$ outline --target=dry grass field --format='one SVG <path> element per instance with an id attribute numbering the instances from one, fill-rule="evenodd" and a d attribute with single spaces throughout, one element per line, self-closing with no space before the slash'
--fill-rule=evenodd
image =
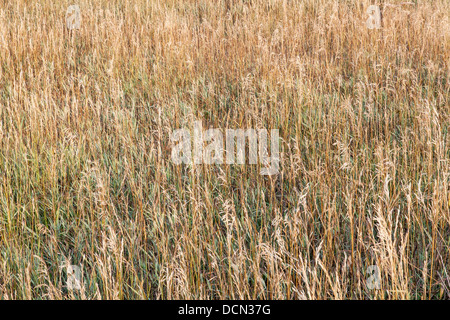
<path id="1" fill-rule="evenodd" d="M 367 8 L 376 2 L 365 0 L 92 0 L 62 1 L 0 0 L 0 299 L 450 299 L 450 0 L 378 1 L 383 17 L 381 29 L 367 29 Z M 274 176 L 259 175 L 260 165 L 177 165 L 171 160 L 171 132 L 191 125 L 200 120 L 204 128 L 278 128 L 280 137 L 280 172 Z M 70 4 L 79 4 L 83 21 L 79 30 L 67 30 L 65 16 Z M 82 274 L 80 291 L 67 289 L 67 265 L 79 265 Z M 375 265 L 380 269 L 380 289 L 369 289 L 367 267 Z"/>

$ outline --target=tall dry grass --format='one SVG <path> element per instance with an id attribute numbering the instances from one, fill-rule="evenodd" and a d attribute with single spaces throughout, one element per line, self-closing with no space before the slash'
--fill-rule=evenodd
<path id="1" fill-rule="evenodd" d="M 158 1 L 78 0 L 83 19 L 80 31 L 69 32 L 64 25 L 68 1 L 0 1 L 0 297 L 4 299 L 143 299 L 450 299 L 450 135 L 449 71 L 450 47 L 450 1 L 383 1 L 383 29 L 366 29 L 367 7 L 375 2 L 350 0 L 222 0 Z M 173 165 L 169 135 L 175 129 L 192 126 L 194 120 L 201 120 L 204 128 L 264 128 L 281 130 L 281 172 L 275 176 L 261 176 L 256 165 Z M 63 263 L 83 266 L 83 290 L 67 291 Z M 372 264 L 381 269 L 381 290 L 368 290 L 365 271 Z"/>

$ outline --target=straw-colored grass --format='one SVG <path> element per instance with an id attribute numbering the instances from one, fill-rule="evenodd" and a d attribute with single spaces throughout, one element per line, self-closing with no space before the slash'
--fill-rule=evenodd
<path id="1" fill-rule="evenodd" d="M 0 298 L 5 299 L 345 299 L 450 299 L 450 103 L 449 99 L 450 1 L 379 2 L 383 12 L 382 29 L 367 29 L 367 7 L 374 3 L 366 0 L 219 0 L 161 1 L 77 0 L 82 12 L 82 29 L 68 32 L 64 23 L 68 1 L 0 0 Z M 199 119 L 205 128 L 251 128 L 280 129 L 280 174 L 262 177 L 259 165 L 175 165 L 171 159 L 170 132 L 183 127 L 189 128 Z M 83 275 L 82 291 L 67 291 L 65 263 L 81 266 Z M 367 289 L 365 270 L 372 264 L 381 270 L 381 290 Z"/>

